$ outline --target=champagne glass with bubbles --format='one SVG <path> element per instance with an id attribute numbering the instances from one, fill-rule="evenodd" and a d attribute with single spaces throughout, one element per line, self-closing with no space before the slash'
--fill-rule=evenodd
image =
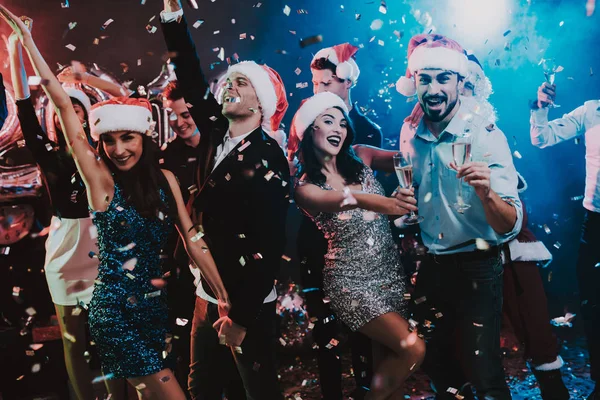
<path id="1" fill-rule="evenodd" d="M 553 85 L 555 80 L 556 73 L 559 72 L 559 67 L 554 59 L 543 59 L 541 63 L 543 68 L 545 77 L 548 84 Z M 549 104 L 549 108 L 557 108 L 561 106 L 553 102 Z"/>
<path id="2" fill-rule="evenodd" d="M 458 138 L 452 145 L 453 160 L 456 166 L 460 167 L 471 160 L 471 142 L 469 136 L 464 136 Z M 460 178 L 458 182 L 458 191 L 457 202 L 453 204 L 453 207 L 457 212 L 462 213 L 471 207 L 471 205 L 464 202 L 462 188 L 462 184 L 463 178 Z"/>
<path id="3" fill-rule="evenodd" d="M 403 152 L 399 152 L 393 156 L 395 171 L 399 181 L 399 186 L 404 189 L 409 189 L 413 188 L 413 166 L 410 154 Z M 403 220 L 404 225 L 411 225 L 418 224 L 424 220 L 424 217 L 416 215 L 414 211 L 410 211 L 410 215 Z"/>

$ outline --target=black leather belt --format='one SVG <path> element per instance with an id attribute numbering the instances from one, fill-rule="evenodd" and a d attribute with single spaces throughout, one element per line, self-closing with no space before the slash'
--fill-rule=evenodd
<path id="1" fill-rule="evenodd" d="M 492 257 L 500 255 L 500 246 L 492 246 L 486 250 L 476 250 L 468 252 L 463 252 L 451 254 L 443 255 L 428 253 L 427 255 L 436 262 L 439 263 L 467 262 L 483 260 Z"/>

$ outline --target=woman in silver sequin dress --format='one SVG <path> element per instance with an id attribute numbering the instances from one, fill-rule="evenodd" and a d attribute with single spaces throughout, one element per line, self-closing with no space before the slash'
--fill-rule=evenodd
<path id="1" fill-rule="evenodd" d="M 407 308 L 405 280 L 398 252 L 393 241 L 387 215 L 403 215 L 416 208 L 412 191 L 400 190 L 395 196 L 388 198 L 374 176 L 370 166 L 393 170 L 392 152 L 358 145 L 355 154 L 351 146 L 354 134 L 348 118 L 346 105 L 339 97 L 331 93 L 320 93 L 305 101 L 294 117 L 293 131 L 301 141 L 299 150 L 300 168 L 295 198 L 300 208 L 309 215 L 328 240 L 328 251 L 325 257 L 324 289 L 335 312 L 346 325 L 370 337 L 383 351 L 374 352 L 388 355 L 377 363 L 370 394 L 372 399 L 397 398 L 401 393 L 403 381 L 416 369 L 424 357 L 425 345 L 410 328 L 406 318 Z"/>

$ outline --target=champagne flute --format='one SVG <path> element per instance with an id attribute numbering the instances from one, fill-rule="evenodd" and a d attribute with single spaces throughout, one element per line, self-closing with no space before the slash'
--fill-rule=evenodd
<path id="1" fill-rule="evenodd" d="M 471 142 L 466 138 L 461 138 L 453 143 L 452 146 L 453 159 L 456 166 L 460 167 L 471 159 Z M 462 190 L 462 183 L 463 179 L 461 177 L 458 182 L 458 191 L 457 202 L 453 204 L 453 207 L 457 212 L 462 213 L 471 207 L 471 205 L 464 202 Z"/>
<path id="2" fill-rule="evenodd" d="M 543 59 L 541 63 L 543 68 L 545 77 L 548 84 L 553 85 L 555 80 L 555 76 L 558 71 L 559 73 L 559 67 L 556 63 L 555 59 Z M 548 107 L 553 108 L 557 108 L 561 106 L 552 102 Z"/>
<path id="3" fill-rule="evenodd" d="M 404 189 L 411 189 L 413 186 L 413 167 L 411 158 L 409 153 L 403 152 L 399 152 L 393 156 L 394 166 L 399 182 L 399 186 Z M 409 216 L 404 219 L 403 224 L 410 225 L 418 224 L 424 220 L 424 217 L 416 215 L 414 211 L 410 211 Z"/>

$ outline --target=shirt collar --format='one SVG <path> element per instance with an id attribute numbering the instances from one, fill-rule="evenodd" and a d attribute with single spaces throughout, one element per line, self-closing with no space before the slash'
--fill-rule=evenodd
<path id="1" fill-rule="evenodd" d="M 223 139 L 222 145 L 224 146 L 227 141 L 231 140 L 231 143 L 235 146 L 252 133 L 255 129 L 252 130 L 242 135 L 232 138 L 230 135 L 230 131 L 228 130 Z"/>
<path id="2" fill-rule="evenodd" d="M 445 129 L 445 130 L 440 133 L 437 138 L 430 132 L 425 123 L 425 119 L 423 117 L 416 131 L 416 135 L 422 139 L 430 142 L 434 142 L 438 141 L 447 133 L 451 135 L 455 136 L 463 134 L 465 126 L 465 121 L 464 116 L 467 111 L 464 101 L 460 100 L 458 107 L 460 108 L 458 110 Z"/>

